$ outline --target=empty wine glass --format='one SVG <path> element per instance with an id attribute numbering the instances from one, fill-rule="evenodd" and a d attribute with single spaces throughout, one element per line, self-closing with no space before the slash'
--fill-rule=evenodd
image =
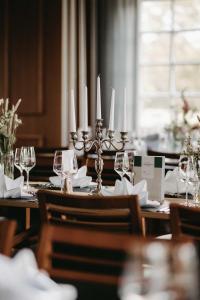
<path id="1" fill-rule="evenodd" d="M 128 170 L 129 166 L 128 157 L 127 153 L 123 152 L 117 152 L 115 158 L 114 166 L 114 170 L 118 173 L 122 181 L 122 178 L 124 175 Z"/>
<path id="2" fill-rule="evenodd" d="M 57 150 L 59 151 L 55 151 L 53 167 L 54 172 L 59 176 L 61 177 L 61 191 L 64 191 L 65 189 L 69 192 L 71 192 L 72 191 L 71 178 L 72 175 L 77 173 L 78 169 L 77 157 L 73 150 L 67 150 L 61 151 Z M 65 182 L 68 185 L 66 186 L 65 187 Z"/>
<path id="3" fill-rule="evenodd" d="M 193 188 L 193 202 L 194 204 L 198 204 L 198 200 L 199 184 L 198 167 L 198 161 L 194 158 L 196 157 L 192 157 L 190 158 L 189 175 L 189 186 L 190 184 Z"/>
<path id="4" fill-rule="evenodd" d="M 53 169 L 53 170 L 56 174 L 57 175 L 61 177 L 62 179 L 62 151 L 60 151 L 56 150 L 54 154 Z"/>
<path id="5" fill-rule="evenodd" d="M 14 163 L 15 167 L 20 171 L 20 176 L 24 175 L 23 174 L 23 170 L 20 164 L 20 158 L 21 152 L 21 148 L 16 148 L 15 150 Z"/>
<path id="6" fill-rule="evenodd" d="M 127 154 L 128 162 L 128 168 L 126 172 L 126 174 L 127 174 L 129 178 L 131 183 L 134 184 L 134 177 L 135 173 L 134 168 L 134 151 L 126 151 L 125 153 Z"/>
<path id="7" fill-rule="evenodd" d="M 31 146 L 21 147 L 20 158 L 20 165 L 23 170 L 25 170 L 25 171 L 27 175 L 27 178 L 26 187 L 28 193 L 30 191 L 29 182 L 29 174 L 30 170 L 34 167 L 36 163 L 36 159 L 34 147 Z"/>
<path id="8" fill-rule="evenodd" d="M 191 185 L 195 184 L 196 181 L 198 181 L 198 177 L 193 159 L 192 157 L 184 156 L 186 155 L 181 155 L 178 166 L 178 171 L 180 178 L 180 180 L 184 182 L 185 183 L 186 191 L 185 189 L 186 197 L 186 205 L 189 205 L 188 198 L 189 189 L 189 185 Z"/>

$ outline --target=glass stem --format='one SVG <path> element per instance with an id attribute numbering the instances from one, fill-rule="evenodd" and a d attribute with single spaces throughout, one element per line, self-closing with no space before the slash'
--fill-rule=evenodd
<path id="1" fill-rule="evenodd" d="M 64 191 L 65 179 L 63 175 L 61 175 L 61 192 L 63 192 Z"/>
<path id="2" fill-rule="evenodd" d="M 186 181 L 186 205 L 190 204 L 188 202 L 188 178 Z"/>
<path id="3" fill-rule="evenodd" d="M 29 191 L 29 170 L 27 170 L 27 182 L 26 184 L 27 188 L 28 193 Z"/>

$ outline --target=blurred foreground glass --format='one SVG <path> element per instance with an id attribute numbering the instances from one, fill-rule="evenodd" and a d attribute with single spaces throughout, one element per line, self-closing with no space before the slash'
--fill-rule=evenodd
<path id="1" fill-rule="evenodd" d="M 28 147 L 21 147 L 20 158 L 20 165 L 23 171 L 24 169 L 27 175 L 26 189 L 28 193 L 30 191 L 29 180 L 29 174 L 30 170 L 34 167 L 36 163 L 36 159 L 34 147 L 30 146 L 26 146 Z"/>
<path id="2" fill-rule="evenodd" d="M 134 299 L 141 300 L 158 300 L 162 299 L 169 300 L 198 300 L 198 260 L 196 250 L 193 244 L 189 243 L 177 243 L 172 245 L 169 243 L 154 241 L 156 242 L 150 242 L 145 245 L 145 243 L 135 243 L 133 249 L 131 249 L 129 258 L 126 264 L 119 291 L 120 299 L 123 300 L 130 300 Z"/>

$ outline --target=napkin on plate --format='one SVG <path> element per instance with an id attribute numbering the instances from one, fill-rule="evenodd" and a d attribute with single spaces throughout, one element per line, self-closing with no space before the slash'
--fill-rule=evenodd
<path id="1" fill-rule="evenodd" d="M 87 167 L 86 166 L 82 166 L 84 167 L 79 168 L 77 173 L 72 177 L 72 186 L 75 187 L 85 187 L 89 186 L 92 180 L 92 177 L 88 176 L 86 176 L 87 171 Z M 61 187 L 61 177 L 59 176 L 53 176 L 49 178 L 50 182 L 55 186 Z"/>
<path id="2" fill-rule="evenodd" d="M 178 170 L 178 168 L 176 168 L 172 171 L 168 171 L 165 177 L 164 182 L 164 193 L 167 194 L 184 193 L 186 192 L 186 183 L 182 181 L 181 182 L 180 176 Z M 188 192 L 192 194 L 193 194 L 193 187 L 190 185 L 188 185 Z"/>
<path id="3" fill-rule="evenodd" d="M 22 176 L 19 177 L 14 180 L 8 177 L 3 173 L 3 169 L 1 167 L 0 172 L 0 198 L 17 198 L 22 196 L 22 189 L 24 181 L 24 177 Z"/>
<path id="4" fill-rule="evenodd" d="M 160 206 L 160 203 L 157 201 L 153 201 L 148 199 L 147 183 L 146 180 L 142 180 L 135 185 L 134 186 L 124 177 L 123 176 L 122 181 L 118 180 L 116 180 L 114 188 L 114 190 L 110 190 L 109 188 L 104 188 L 102 189 L 102 193 L 104 196 L 123 195 L 138 195 L 139 197 L 140 206 L 143 207 L 156 207 Z"/>
<path id="5" fill-rule="evenodd" d="M 77 290 L 71 285 L 59 285 L 49 278 L 46 272 L 38 270 L 37 264 L 32 250 L 24 249 L 19 252 L 13 259 L 0 255 L 0 264 L 1 268 L 0 277 L 0 298 L 4 300 L 47 300 L 64 300 L 66 299 L 71 300 L 75 300 L 77 297 Z"/>

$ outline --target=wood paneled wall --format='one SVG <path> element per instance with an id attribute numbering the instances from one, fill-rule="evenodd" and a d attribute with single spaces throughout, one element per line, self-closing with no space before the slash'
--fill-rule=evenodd
<path id="1" fill-rule="evenodd" d="M 61 140 L 61 0 L 0 0 L 0 98 L 10 98 L 11 102 L 16 102 L 18 98 L 22 98 L 22 102 L 19 109 L 19 113 L 23 121 L 23 125 L 18 129 L 18 144 L 27 144 L 37 146 L 60 146 Z"/>

